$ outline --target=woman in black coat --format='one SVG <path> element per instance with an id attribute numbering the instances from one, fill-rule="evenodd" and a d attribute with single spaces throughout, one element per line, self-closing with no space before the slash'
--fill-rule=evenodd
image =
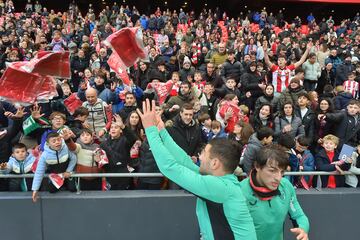
<path id="1" fill-rule="evenodd" d="M 252 112 L 254 109 L 255 102 L 259 96 L 260 97 L 262 94 L 262 90 L 259 86 L 260 83 L 261 85 L 261 77 L 257 74 L 256 69 L 257 66 L 255 61 L 249 64 L 249 65 L 246 73 L 243 74 L 240 79 L 241 87 L 242 91 L 245 96 L 245 99 L 244 104 L 249 107 L 249 108 Z"/>
<path id="2" fill-rule="evenodd" d="M 322 98 L 324 99 L 320 99 L 319 103 L 315 112 L 316 115 L 315 120 L 315 125 L 314 142 L 320 144 L 323 137 L 329 134 L 334 134 L 335 132 L 336 126 L 336 122 L 326 118 L 325 114 L 330 113 L 334 113 L 334 109 L 333 102 L 328 98 Z M 319 147 L 318 145 L 317 150 L 321 149 Z"/>

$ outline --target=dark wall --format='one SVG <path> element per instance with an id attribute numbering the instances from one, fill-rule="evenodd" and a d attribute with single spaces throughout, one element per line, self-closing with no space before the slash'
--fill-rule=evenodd
<path id="1" fill-rule="evenodd" d="M 53 194 L 41 193 L 41 198 L 36 204 L 32 204 L 30 193 L 0 193 L 0 239 L 13 240 L 25 239 L 30 240 L 79 240 L 83 239 L 92 240 L 104 239 L 109 240 L 115 239 L 132 240 L 146 239 L 151 240 L 199 240 L 199 232 L 195 212 L 195 197 L 180 191 L 119 191 L 115 192 L 83 192 L 78 195 L 71 193 L 63 193 Z M 304 210 L 310 219 L 311 226 L 310 239 L 321 240 L 336 240 L 340 239 L 349 240 L 359 239 L 360 233 L 358 218 L 360 211 L 360 192 L 356 189 L 336 189 L 335 191 L 325 190 L 319 192 L 315 190 L 298 192 L 298 197 Z M 287 221 L 285 228 L 285 240 L 295 239 L 289 232 L 290 225 Z"/>

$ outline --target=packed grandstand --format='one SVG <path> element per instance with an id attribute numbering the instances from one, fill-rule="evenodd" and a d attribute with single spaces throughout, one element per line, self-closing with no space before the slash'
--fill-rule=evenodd
<path id="1" fill-rule="evenodd" d="M 93 190 L 158 189 L 178 189 L 179 186 L 163 177 L 140 178 L 130 177 L 84 177 L 78 181 L 70 175 L 75 173 L 159 173 L 137 110 L 145 99 L 156 100 L 156 111 L 162 118 L 170 135 L 195 163 L 199 165 L 199 156 L 205 144 L 214 138 L 227 138 L 237 142 L 241 157 L 236 171 L 240 180 L 250 173 L 258 152 L 265 146 L 276 143 L 282 146 L 289 156 L 288 172 L 324 171 L 333 172 L 335 176 L 286 176 L 296 188 L 321 187 L 325 188 L 358 187 L 358 178 L 354 175 L 342 175 L 346 172 L 359 173 L 360 167 L 360 50 L 360 14 L 336 23 L 332 16 L 320 19 L 311 13 L 307 16 L 285 16 L 281 10 L 275 14 L 267 12 L 266 8 L 242 14 L 233 19 L 219 9 L 204 9 L 198 13 L 181 9 L 171 10 L 158 8 L 150 15 L 141 14 L 135 6 L 112 4 L 97 13 L 90 4 L 85 14 L 72 2 L 67 12 L 58 12 L 28 0 L 25 9 L 15 9 L 12 0 L 0 1 L 0 71 L 2 75 L 0 82 L 0 174 L 20 174 L 35 173 L 34 178 L 0 178 L 1 191 L 24 191 Z M 42 176 L 49 174 L 50 181 Z"/>

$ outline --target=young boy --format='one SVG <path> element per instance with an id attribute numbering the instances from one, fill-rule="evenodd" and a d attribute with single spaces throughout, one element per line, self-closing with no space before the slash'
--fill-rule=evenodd
<path id="1" fill-rule="evenodd" d="M 209 114 L 205 113 L 202 113 L 198 118 L 199 123 L 201 126 L 202 136 L 203 142 L 207 143 L 210 138 L 211 140 L 211 134 L 212 136 L 211 129 L 211 125 L 212 121 Z"/>
<path id="2" fill-rule="evenodd" d="M 127 166 L 131 163 L 130 154 L 130 150 L 136 141 L 137 137 L 133 131 L 124 124 L 120 116 L 116 115 L 116 122 L 112 122 L 108 137 L 105 141 L 101 143 L 101 147 L 106 153 L 109 159 L 109 164 L 104 165 L 105 172 L 110 173 L 129 173 Z M 110 184 L 112 190 L 124 190 L 128 188 L 130 182 L 130 178 L 107 178 L 107 180 Z"/>
<path id="3" fill-rule="evenodd" d="M 296 166 L 297 166 L 295 170 L 293 171 L 314 171 L 315 169 L 315 162 L 313 154 L 308 150 L 311 144 L 311 139 L 308 138 L 304 136 L 299 136 L 296 140 L 295 148 L 294 150 L 296 154 L 296 161 L 295 163 L 291 163 L 291 165 Z M 309 188 L 312 184 L 312 177 L 306 176 L 302 177 L 306 182 L 307 186 L 303 186 L 302 179 L 300 178 L 295 178 L 294 183 L 296 186 L 301 187 L 305 187 L 309 186 Z"/>
<path id="4" fill-rule="evenodd" d="M 194 85 L 201 91 L 203 91 L 205 86 L 206 81 L 203 80 L 202 73 L 199 71 L 195 71 L 194 76 Z"/>
<path id="5" fill-rule="evenodd" d="M 85 123 L 89 115 L 89 111 L 87 108 L 83 107 L 80 107 L 76 109 L 73 115 L 73 117 L 74 119 L 68 122 L 68 125 L 71 130 L 75 135 L 77 137 L 73 140 L 76 140 L 80 135 L 80 133 L 88 124 Z"/>
<path id="6" fill-rule="evenodd" d="M 72 133 L 68 129 L 64 129 L 63 133 L 63 137 L 70 151 L 74 152 L 77 157 L 76 172 L 79 173 L 96 173 L 100 172 L 100 170 L 97 163 L 101 160 L 96 153 L 100 146 L 94 142 L 93 133 L 90 129 L 85 128 L 79 131 L 79 137 L 75 143 L 72 139 Z M 95 178 L 87 177 L 85 178 L 80 178 L 80 186 L 81 190 L 101 190 L 101 178 Z"/>
<path id="7" fill-rule="evenodd" d="M 239 106 L 240 110 L 239 115 L 239 121 L 242 121 L 246 123 L 249 123 L 249 118 L 248 116 L 250 111 L 249 110 L 248 106 L 242 104 L 242 105 Z"/>
<path id="8" fill-rule="evenodd" d="M 323 144 L 322 143 L 323 148 L 315 155 L 315 159 L 316 169 L 319 171 L 325 171 L 330 172 L 337 171 L 341 172 L 342 171 L 346 171 L 350 169 L 351 164 L 339 160 L 339 152 L 337 151 L 337 147 L 339 144 L 339 138 L 331 134 L 327 134 L 322 140 Z M 321 176 L 322 187 L 327 188 L 344 187 L 345 181 L 345 177 L 342 175 L 338 175 L 334 176 Z"/>
<path id="9" fill-rule="evenodd" d="M 77 160 L 76 155 L 69 150 L 59 133 L 55 132 L 52 132 L 47 135 L 46 142 L 43 153 L 41 155 L 36 169 L 35 174 L 32 185 L 32 192 L 33 190 L 32 198 L 34 202 L 36 202 L 38 194 L 44 174 L 44 173 L 48 173 L 63 174 L 63 178 L 65 178 L 63 186 L 59 189 L 54 186 L 49 180 L 47 186 L 48 191 L 51 193 L 57 192 L 61 189 L 65 188 L 70 191 L 76 191 L 75 183 L 74 178 L 69 178 L 75 167 Z"/>
<path id="10" fill-rule="evenodd" d="M 350 72 L 348 75 L 348 80 L 344 81 L 343 85 L 345 93 L 346 92 L 348 92 L 352 94 L 353 98 L 357 98 L 359 93 L 359 83 L 355 81 L 356 76 L 354 72 Z"/>
<path id="11" fill-rule="evenodd" d="M 221 123 L 219 121 L 215 120 L 214 119 L 211 123 L 211 130 L 212 134 L 211 139 L 220 138 L 227 138 L 228 136 L 228 135 L 221 126 Z"/>
<path id="12" fill-rule="evenodd" d="M 32 168 L 35 158 L 31 153 L 27 152 L 27 146 L 22 143 L 16 143 L 12 148 L 12 155 L 9 159 L 9 161 L 4 163 L 0 164 L 0 173 L 6 174 L 10 173 L 15 174 L 25 174 L 31 172 Z M 9 191 L 28 191 L 31 187 L 31 178 L 11 178 L 9 181 Z"/>

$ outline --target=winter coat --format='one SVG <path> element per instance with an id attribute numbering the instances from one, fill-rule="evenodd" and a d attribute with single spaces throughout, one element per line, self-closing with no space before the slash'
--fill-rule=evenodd
<path id="1" fill-rule="evenodd" d="M 343 85 L 344 81 L 346 81 L 349 73 L 355 71 L 355 70 L 354 66 L 350 63 L 351 64 L 347 64 L 343 63 L 344 64 L 339 65 L 336 70 L 336 78 L 335 80 L 336 86 L 341 85 Z"/>
<path id="2" fill-rule="evenodd" d="M 139 167 L 139 173 L 158 173 L 160 172 L 153 155 L 148 142 L 146 139 L 142 144 L 140 148 L 139 161 L 140 162 Z M 142 182 L 153 184 L 158 184 L 162 182 L 162 178 L 142 178 L 141 181 Z"/>
<path id="3" fill-rule="evenodd" d="M 110 135 L 105 141 L 100 144 L 100 147 L 105 151 L 108 158 L 109 162 L 108 164 L 104 165 L 104 168 L 107 173 L 129 173 L 127 166 L 131 164 L 130 151 L 131 148 L 134 144 L 137 139 L 137 137 L 133 131 L 127 127 L 125 127 L 122 134 L 119 138 L 115 139 L 111 139 Z M 125 181 L 128 179 L 118 178 L 107 178 L 110 184 L 111 185 Z"/>
<path id="4" fill-rule="evenodd" d="M 263 146 L 263 145 L 257 137 L 257 134 L 255 133 L 250 136 L 249 141 L 244 151 L 244 153 L 240 160 L 240 166 L 241 164 L 243 170 L 248 174 L 249 174 L 253 167 L 255 160 L 257 154 Z"/>
<path id="5" fill-rule="evenodd" d="M 258 111 L 262 105 L 266 103 L 271 105 L 272 107 L 273 113 L 276 113 L 277 111 L 277 109 L 279 98 L 274 96 L 267 96 L 263 95 L 258 98 L 255 103 L 255 111 Z"/>
<path id="6" fill-rule="evenodd" d="M 302 118 L 301 116 L 301 112 L 300 108 L 295 108 L 295 116 L 299 117 L 301 120 L 304 127 L 306 137 L 307 137 L 313 141 L 314 139 L 314 135 L 315 121 L 316 115 L 309 107 L 306 113 Z"/>
<path id="7" fill-rule="evenodd" d="M 88 102 L 84 102 L 82 106 L 87 108 L 89 111 L 89 115 L 87 119 L 87 121 L 90 126 L 91 130 L 97 133 L 101 130 L 105 128 L 109 129 L 110 128 L 111 120 L 110 116 L 111 114 L 112 113 L 107 110 L 106 111 L 107 105 L 104 101 L 99 98 L 98 98 L 96 103 L 94 105 L 90 105 Z"/>
<path id="8" fill-rule="evenodd" d="M 330 163 L 330 161 L 326 153 L 325 149 L 322 148 L 315 156 L 315 158 L 316 170 L 321 171 L 331 172 L 336 171 L 335 165 Z M 342 175 L 336 175 L 335 177 L 336 187 L 344 187 L 345 183 L 345 177 Z M 328 183 L 329 176 L 321 176 L 322 187 L 327 187 Z M 351 164 L 348 163 L 345 163 L 339 167 L 344 171 L 346 171 L 350 169 Z M 338 161 L 339 157 L 339 152 L 335 151 L 333 162 Z"/>
<path id="9" fill-rule="evenodd" d="M 348 92 L 339 92 L 334 98 L 334 105 L 336 110 L 339 110 L 346 109 L 347 106 L 349 101 L 354 98 L 353 97 L 352 94 Z"/>
<path id="10" fill-rule="evenodd" d="M 300 93 L 306 93 L 305 89 L 302 87 L 300 87 L 296 89 L 292 89 L 288 88 L 282 92 L 279 98 L 279 99 L 277 108 L 280 112 L 282 108 L 283 109 L 284 104 L 287 102 L 291 102 L 294 107 L 297 103 L 298 97 Z"/>
<path id="11" fill-rule="evenodd" d="M 34 179 L 33 178 L 32 190 L 35 191 L 39 190 L 45 172 L 50 173 L 56 173 L 71 172 L 73 171 L 77 161 L 76 155 L 69 150 L 64 141 L 62 141 L 61 149 L 58 151 L 52 149 L 45 143 L 44 151 L 41 155 L 36 169 Z"/>
<path id="12" fill-rule="evenodd" d="M 317 62 L 316 62 L 313 64 L 310 63 L 308 59 L 305 63 L 303 63 L 302 67 L 305 72 L 305 77 L 303 77 L 307 80 L 313 81 L 317 81 L 320 78 L 321 74 L 321 68 L 319 63 Z"/>
<path id="13" fill-rule="evenodd" d="M 175 142 L 190 156 L 197 156 L 203 143 L 202 138 L 201 128 L 193 119 L 192 122 L 188 125 L 186 125 L 182 120 L 180 116 L 177 116 L 177 117 L 174 122 L 173 126 L 167 129 L 169 133 Z"/>
<path id="14" fill-rule="evenodd" d="M 225 82 L 228 77 L 232 77 L 233 78 L 238 82 L 240 81 L 240 77 L 243 70 L 243 68 L 242 64 L 238 61 L 234 60 L 234 62 L 232 63 L 228 60 L 227 60 L 223 63 L 222 67 L 221 74 L 220 74 L 224 82 Z"/>
<path id="15" fill-rule="evenodd" d="M 340 140 L 339 146 L 337 147 L 341 147 L 343 144 L 347 144 L 355 147 L 356 146 L 360 143 L 360 115 L 355 116 L 351 116 L 344 110 L 339 113 L 331 114 L 326 114 L 326 117 L 330 120 L 334 121 L 336 123 L 335 134 Z"/>
<path id="16" fill-rule="evenodd" d="M 7 131 L 6 135 L 1 138 L 0 139 L 0 163 L 5 162 L 8 160 L 11 154 L 11 143 L 12 139 L 16 136 L 21 129 L 22 127 L 22 120 L 18 119 L 16 120 L 14 120 L 12 125 L 5 128 L 3 128 Z"/>
<path id="17" fill-rule="evenodd" d="M 289 133 L 292 137 L 293 138 L 297 137 L 301 135 L 305 135 L 305 132 L 304 127 L 302 123 L 302 121 L 299 117 L 293 116 L 291 122 L 288 121 L 285 117 L 279 116 L 275 118 L 275 136 L 278 137 L 282 134 L 282 131 L 285 126 L 290 124 L 292 129 Z"/>

